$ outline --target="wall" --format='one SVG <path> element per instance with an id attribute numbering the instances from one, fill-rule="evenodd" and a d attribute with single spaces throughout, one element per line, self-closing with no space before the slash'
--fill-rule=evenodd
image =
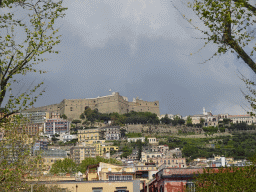
<path id="1" fill-rule="evenodd" d="M 88 182 L 58 182 L 57 184 L 60 188 L 67 189 L 72 192 L 90 192 L 94 191 L 91 189 L 96 188 L 102 188 L 102 192 L 112 192 L 116 191 L 116 188 L 119 187 L 123 187 L 130 192 L 138 192 L 140 191 L 139 186 L 139 181 L 92 181 Z M 47 185 L 51 185 L 50 183 L 46 184 Z"/>
<path id="2" fill-rule="evenodd" d="M 134 100 L 133 102 L 129 102 L 129 111 L 144 112 L 151 112 L 157 114 L 159 116 L 160 116 L 159 105 L 159 101 L 150 102 L 141 100 L 139 99 Z"/>
<path id="3" fill-rule="evenodd" d="M 169 192 L 180 192 L 185 191 L 186 187 L 186 181 L 169 181 L 165 180 L 164 185 L 164 191 Z"/>
<path id="4" fill-rule="evenodd" d="M 51 104 L 53 105 L 49 105 L 35 108 L 33 107 L 29 109 L 26 110 L 26 112 L 36 112 L 34 111 L 43 112 L 47 112 L 45 111 L 50 112 L 55 112 L 60 111 L 59 104 Z"/>

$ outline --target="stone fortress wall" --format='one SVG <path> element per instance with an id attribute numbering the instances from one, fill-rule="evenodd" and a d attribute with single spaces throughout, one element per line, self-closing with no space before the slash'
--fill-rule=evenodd
<path id="1" fill-rule="evenodd" d="M 38 111 L 57 112 L 61 114 L 65 114 L 69 120 L 76 119 L 80 119 L 80 115 L 85 111 L 85 107 L 90 107 L 92 110 L 97 108 L 99 112 L 104 113 L 109 113 L 116 112 L 120 114 L 124 114 L 131 111 L 142 112 L 150 112 L 160 115 L 159 105 L 159 101 L 150 102 L 141 100 L 135 97 L 132 102 L 129 102 L 127 97 L 121 96 L 118 92 L 114 92 L 110 95 L 95 98 L 77 99 L 64 99 L 61 103 L 34 108 L 28 109 L 27 112 Z"/>

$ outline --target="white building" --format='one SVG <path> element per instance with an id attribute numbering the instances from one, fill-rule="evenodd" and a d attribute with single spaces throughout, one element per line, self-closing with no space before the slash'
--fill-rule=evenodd
<path id="1" fill-rule="evenodd" d="M 127 141 L 130 142 L 138 142 L 136 141 L 141 140 L 141 142 L 145 142 L 145 137 L 137 137 L 133 138 L 127 138 Z"/>
<path id="2" fill-rule="evenodd" d="M 61 133 L 59 137 L 57 138 L 61 141 L 66 142 L 70 141 L 74 139 L 77 139 L 77 135 L 71 135 L 68 133 Z"/>

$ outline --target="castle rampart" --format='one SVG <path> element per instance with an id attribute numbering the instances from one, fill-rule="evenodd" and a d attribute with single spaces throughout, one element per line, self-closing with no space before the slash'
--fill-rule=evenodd
<path id="1" fill-rule="evenodd" d="M 159 106 L 159 101 L 150 102 L 141 100 L 137 98 L 132 101 L 134 102 L 129 102 L 127 97 L 120 96 L 118 92 L 113 92 L 112 95 L 105 96 L 101 97 L 84 99 L 64 99 L 61 103 L 57 104 L 49 105 L 41 107 L 28 109 L 27 111 L 38 111 L 57 112 L 61 114 L 65 114 L 69 119 L 79 119 L 81 114 L 85 111 L 85 107 L 89 107 L 93 110 L 97 108 L 99 112 L 104 113 L 111 113 L 116 112 L 120 114 L 124 114 L 131 111 L 142 112 L 150 112 L 155 113 L 159 116 L 160 115 Z"/>

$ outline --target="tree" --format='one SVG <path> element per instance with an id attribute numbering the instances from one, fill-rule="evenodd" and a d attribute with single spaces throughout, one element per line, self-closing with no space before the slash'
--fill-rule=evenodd
<path id="1" fill-rule="evenodd" d="M 238 58 L 242 58 L 245 63 L 256 73 L 256 67 L 255 63 L 252 58 L 256 47 L 252 47 L 249 54 L 246 53 L 245 49 L 250 47 L 250 43 L 254 38 L 254 31 L 250 29 L 255 23 L 256 11 L 256 7 L 250 4 L 249 0 L 221 0 L 217 1 L 213 0 L 194 0 L 193 3 L 189 1 L 189 6 L 196 14 L 208 29 L 204 30 L 194 25 L 191 19 L 188 20 L 194 28 L 206 35 L 206 38 L 202 38 L 206 40 L 205 45 L 209 44 L 211 42 L 218 45 L 218 50 L 214 55 L 227 53 L 230 50 L 233 54 L 234 52 L 237 54 Z"/>
<path id="2" fill-rule="evenodd" d="M 186 157 L 189 157 L 197 153 L 198 153 L 198 148 L 194 146 L 187 145 L 183 147 L 182 152 Z"/>
<path id="3" fill-rule="evenodd" d="M 217 170 L 209 169 L 204 169 L 204 172 L 196 177 L 196 191 L 202 192 L 205 191 L 214 192 L 219 191 L 223 192 L 227 191 L 242 191 L 240 192 L 247 191 L 255 191 L 256 189 L 256 181 L 255 177 L 256 173 L 255 164 L 252 165 L 243 167 L 229 167 L 221 168 Z"/>
<path id="4" fill-rule="evenodd" d="M 66 158 L 63 160 L 58 160 L 53 164 L 51 169 L 50 172 L 51 173 L 55 174 L 62 173 L 73 173 L 77 171 L 77 166 L 73 160 L 71 159 Z"/>
<path id="5" fill-rule="evenodd" d="M 67 116 L 64 114 L 60 116 L 61 118 L 66 119 L 67 119 Z"/>
<path id="6" fill-rule="evenodd" d="M 82 122 L 80 121 L 82 120 L 76 120 L 76 119 L 71 122 L 74 123 L 76 126 L 77 128 L 77 124 Z"/>
<path id="7" fill-rule="evenodd" d="M 0 16 L 0 24 L 2 36 L 0 38 L 0 88 L 1 86 L 0 95 L 0 106 L 4 108 L 4 115 L 0 119 L 2 120 L 14 113 L 25 109 L 34 104 L 38 97 L 45 90 L 43 90 L 36 95 L 34 95 L 38 89 L 43 83 L 40 83 L 33 88 L 29 88 L 28 91 L 21 93 L 17 90 L 13 93 L 7 94 L 7 91 L 11 91 L 14 83 L 19 84 L 16 78 L 17 75 L 25 75 L 30 72 L 37 72 L 42 73 L 46 72 L 35 68 L 35 65 L 44 61 L 43 54 L 48 53 L 59 53 L 52 48 L 60 43 L 59 36 L 57 36 L 58 29 L 54 29 L 54 24 L 57 19 L 64 16 L 63 11 L 67 9 L 62 7 L 62 0 L 57 1 L 49 0 L 47 2 L 39 0 L 29 1 L 7 0 L 9 1 L 2 1 L 2 8 L 8 8 Z M 20 12 L 27 13 L 28 18 L 20 18 Z M 4 105 L 4 100 L 6 100 L 8 104 Z M 14 11 L 14 7 L 17 9 Z"/>
<path id="8" fill-rule="evenodd" d="M 192 120 L 191 116 L 188 116 L 186 121 L 186 125 L 189 126 L 193 126 L 192 121 Z"/>
<path id="9" fill-rule="evenodd" d="M 122 128 L 120 130 L 120 134 L 121 138 L 124 138 L 125 137 L 126 129 Z"/>
<path id="10" fill-rule="evenodd" d="M 204 126 L 205 120 L 206 119 L 200 118 L 200 123 L 203 127 Z"/>
<path id="11" fill-rule="evenodd" d="M 83 113 L 80 115 L 80 119 L 85 119 L 85 115 Z"/>
<path id="12" fill-rule="evenodd" d="M 185 120 L 183 119 L 179 119 L 178 122 L 179 125 L 184 125 L 185 124 Z"/>
<path id="13" fill-rule="evenodd" d="M 47 53 L 58 53 L 52 48 L 60 43 L 59 36 L 57 36 L 58 29 L 55 28 L 55 24 L 58 18 L 63 17 L 66 9 L 62 7 L 62 0 L 48 0 L 44 1 L 38 0 L 2 0 L 0 3 L 0 26 L 1 30 L 0 43 L 0 107 L 2 108 L 0 120 L 0 131 L 4 133 L 4 139 L 0 143 L 1 158 L 0 159 L 0 187 L 1 191 L 21 191 L 19 190 L 29 191 L 29 186 L 25 180 L 35 178 L 35 175 L 40 176 L 41 170 L 43 163 L 40 156 L 32 156 L 32 147 L 38 136 L 31 138 L 23 131 L 25 124 L 23 117 L 14 114 L 23 110 L 34 104 L 38 97 L 44 90 L 38 91 L 43 82 L 33 87 L 33 81 L 26 91 L 12 90 L 15 91 L 11 93 L 13 85 L 17 83 L 19 87 L 22 87 L 17 79 L 21 75 L 25 75 L 30 72 L 35 72 L 44 73 L 44 71 L 37 69 L 36 65 L 44 61 L 43 55 Z M 21 17 L 21 13 L 27 15 Z"/>
<path id="14" fill-rule="evenodd" d="M 164 124 L 170 124 L 171 123 L 171 119 L 169 118 L 167 114 L 162 118 L 159 120 Z"/>
<path id="15" fill-rule="evenodd" d="M 0 131 L 4 133 L 4 137 L 2 141 L 0 141 L 0 149 L 1 153 L 0 164 L 0 187 L 1 191 L 16 191 L 21 188 L 28 188 L 28 183 L 24 183 L 25 179 L 31 179 L 31 174 L 35 174 L 41 171 L 37 165 L 42 163 L 40 156 L 35 157 L 31 156 L 31 149 L 33 145 L 33 137 L 29 143 L 28 136 L 20 131 L 24 128 L 23 124 L 23 120 L 20 116 L 16 115 L 12 116 L 12 120 L 8 119 L 5 123 L 2 123 Z"/>
<path id="16" fill-rule="evenodd" d="M 55 142 L 59 140 L 59 139 L 55 137 L 57 136 L 53 135 L 51 139 L 53 143 L 57 143 Z"/>
<path id="17" fill-rule="evenodd" d="M 131 153 L 132 155 L 132 148 L 128 147 L 129 146 L 124 146 L 122 149 L 123 152 L 121 156 L 122 157 L 128 158 L 126 157 L 130 155 Z"/>
<path id="18" fill-rule="evenodd" d="M 205 39 L 205 43 L 204 47 L 211 43 L 217 44 L 218 48 L 211 58 L 207 59 L 205 62 L 217 55 L 224 54 L 228 52 L 235 53 L 237 56 L 237 58 L 241 58 L 251 69 L 256 74 L 256 65 L 253 57 L 256 47 L 253 43 L 253 40 L 255 40 L 255 31 L 254 31 L 256 19 L 256 7 L 251 4 L 249 0 L 196 0 L 188 3 L 189 7 L 192 9 L 208 29 L 203 29 L 195 25 L 192 20 L 184 16 L 187 21 L 191 24 L 194 29 L 198 30 L 206 36 L 201 39 Z M 255 99 L 256 92 L 254 88 L 255 84 L 246 77 L 241 74 L 241 78 L 245 83 L 249 93 L 243 93 L 246 99 L 249 103 L 254 111 L 256 110 L 256 106 Z M 247 112 L 251 115 L 256 115 L 252 112 Z"/>
<path id="19" fill-rule="evenodd" d="M 97 164 L 101 162 L 108 163 L 116 164 L 120 164 L 123 163 L 117 160 L 112 158 L 108 159 L 102 158 L 104 157 L 97 156 L 96 158 L 88 157 L 83 160 L 78 167 L 78 170 L 83 173 L 85 173 L 88 166 L 88 165 L 92 165 Z"/>

